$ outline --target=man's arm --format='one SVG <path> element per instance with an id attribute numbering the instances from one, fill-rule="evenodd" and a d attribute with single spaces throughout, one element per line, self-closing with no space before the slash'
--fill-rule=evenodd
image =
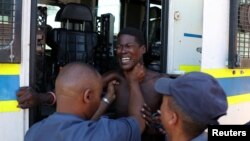
<path id="1" fill-rule="evenodd" d="M 95 113 L 92 117 L 91 119 L 94 120 L 99 119 L 97 118 L 101 118 L 99 117 L 104 114 L 108 108 L 110 104 L 112 104 L 115 99 L 116 95 L 115 97 L 115 85 L 119 84 L 118 83 L 116 80 L 112 80 L 114 81 L 109 82 L 108 86 L 108 90 L 106 95 L 103 97 L 99 106 L 99 107 Z"/>
<path id="2" fill-rule="evenodd" d="M 52 92 L 44 93 L 38 93 L 33 89 L 30 87 L 21 87 L 17 92 L 16 96 L 17 94 L 18 107 L 25 109 L 26 108 L 31 108 L 40 105 L 54 105 L 56 101 L 55 96 Z"/>
<path id="3" fill-rule="evenodd" d="M 102 75 L 103 85 L 104 88 L 108 86 L 109 82 L 111 82 L 113 80 L 117 80 L 119 83 L 121 80 L 121 75 L 116 71 L 112 71 L 108 72 Z"/>
<path id="4" fill-rule="evenodd" d="M 128 82 L 130 95 L 129 98 L 129 105 L 128 109 L 129 115 L 134 117 L 138 120 L 140 127 L 141 133 L 144 131 L 145 127 L 145 121 L 142 117 L 140 111 L 144 103 L 144 99 L 141 92 L 140 88 L 140 84 L 139 84 L 141 80 L 143 80 L 145 73 L 145 71 L 143 65 L 139 64 L 137 64 L 133 69 L 132 71 L 126 72 L 125 73 L 126 78 Z"/>

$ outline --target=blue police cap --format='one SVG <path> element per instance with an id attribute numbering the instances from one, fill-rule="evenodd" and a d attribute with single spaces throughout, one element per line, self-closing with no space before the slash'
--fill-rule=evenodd
<path id="1" fill-rule="evenodd" d="M 180 76 L 175 79 L 165 78 L 161 78 L 156 81 L 155 86 L 155 90 L 159 93 L 164 95 L 171 96 L 176 100 L 177 104 L 181 107 L 184 112 L 194 119 L 199 121 L 205 124 L 218 124 L 217 120 L 220 116 L 225 115 L 228 107 L 227 97 L 224 91 L 215 78 L 208 74 L 200 72 L 193 72 Z"/>

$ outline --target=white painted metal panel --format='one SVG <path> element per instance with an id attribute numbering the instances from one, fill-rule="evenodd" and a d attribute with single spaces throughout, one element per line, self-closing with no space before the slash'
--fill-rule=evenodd
<path id="1" fill-rule="evenodd" d="M 228 59 L 229 35 L 229 5 L 230 1 L 228 0 L 204 0 L 203 21 L 203 27 L 202 56 L 202 62 L 201 64 L 202 68 L 208 69 L 217 68 L 225 68 L 227 64 Z"/>
<path id="2" fill-rule="evenodd" d="M 7 112 L 1 113 L 0 114 L 0 131 L 1 141 L 23 141 L 23 139 L 25 131 L 25 120 L 24 122 L 25 112 L 23 111 L 19 111 L 21 112 L 13 112 L 5 113 Z"/>
<path id="3" fill-rule="evenodd" d="M 203 4 L 203 0 L 171 0 L 169 6 L 169 28 L 168 51 L 168 59 L 167 57 L 168 63 L 168 73 L 173 74 L 184 73 L 180 71 L 180 66 L 196 65 L 200 65 L 201 61 L 201 53 L 199 52 L 202 46 L 202 26 Z"/>
<path id="4" fill-rule="evenodd" d="M 0 113 L 0 140 L 3 141 L 23 141 L 26 130 L 27 132 L 28 126 L 28 120 L 29 122 L 28 115 L 28 110 L 21 110 L 18 112 L 8 112 Z M 22 48 L 21 52 L 22 56 L 21 61 L 20 86 L 27 86 L 29 83 L 29 58 L 30 38 L 30 18 L 31 0 L 23 0 L 22 3 L 23 7 L 22 8 L 22 23 L 21 44 L 21 48 Z"/>
<path id="5" fill-rule="evenodd" d="M 222 124 L 244 124 L 250 120 L 250 111 L 249 113 L 250 102 L 243 102 L 245 103 L 233 104 L 235 105 L 230 105 L 226 115 L 220 118 L 219 121 Z"/>

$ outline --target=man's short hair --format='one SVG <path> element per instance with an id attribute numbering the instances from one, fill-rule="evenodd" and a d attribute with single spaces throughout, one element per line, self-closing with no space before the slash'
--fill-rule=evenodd
<path id="1" fill-rule="evenodd" d="M 135 28 L 131 27 L 127 27 L 121 30 L 120 31 L 118 35 L 118 39 L 121 35 L 127 34 L 128 35 L 134 36 L 136 38 L 136 42 L 140 44 L 141 45 L 145 45 L 145 41 L 143 33 L 139 30 Z"/>
<path id="2" fill-rule="evenodd" d="M 201 122 L 197 121 L 184 112 L 180 106 L 180 105 L 177 104 L 176 100 L 172 97 L 171 96 L 168 104 L 168 105 L 171 110 L 179 114 L 179 117 L 180 115 L 183 123 L 182 126 L 183 131 L 189 135 L 194 136 L 196 136 L 200 134 L 207 128 L 207 124 L 205 124 Z M 193 128 L 190 128 L 191 127 Z"/>

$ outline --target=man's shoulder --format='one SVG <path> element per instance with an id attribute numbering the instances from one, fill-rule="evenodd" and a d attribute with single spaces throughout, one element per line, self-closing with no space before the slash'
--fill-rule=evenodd
<path id="1" fill-rule="evenodd" d="M 97 122 L 102 123 L 106 123 L 111 124 L 109 123 L 120 124 L 125 124 L 123 123 L 128 124 L 135 124 L 139 125 L 137 120 L 135 119 L 137 118 L 131 117 L 124 117 L 115 119 L 111 119 L 106 116 L 102 116 Z"/>
<path id="2" fill-rule="evenodd" d="M 169 76 L 165 73 L 161 73 L 149 70 L 147 70 L 147 76 L 146 76 L 148 79 L 149 80 L 155 81 L 160 78 L 163 77 L 167 77 Z"/>
<path id="3" fill-rule="evenodd" d="M 112 77 L 117 78 L 121 78 L 122 76 L 122 72 L 119 70 L 113 70 L 111 71 L 106 72 L 101 76 L 104 78 L 114 78 Z"/>
<path id="4" fill-rule="evenodd" d="M 97 121 L 96 126 L 102 126 L 107 127 L 112 129 L 113 127 L 114 129 L 117 128 L 122 130 L 125 129 L 123 130 L 128 130 L 130 128 L 132 130 L 136 130 L 138 129 L 139 131 L 139 124 L 137 119 L 133 117 L 125 117 L 114 119 L 110 119 L 107 117 L 102 117 Z"/>
<path id="5" fill-rule="evenodd" d="M 97 129 L 94 131 L 99 131 L 102 133 L 108 133 L 106 134 L 112 133 L 113 135 L 114 136 L 111 136 L 117 140 L 119 139 L 122 140 L 128 139 L 129 140 L 140 140 L 140 131 L 139 122 L 133 117 L 126 117 L 115 119 L 110 119 L 107 117 L 101 117 L 96 123 L 95 125 Z M 115 140 L 111 138 L 110 136 L 110 140 Z"/>

